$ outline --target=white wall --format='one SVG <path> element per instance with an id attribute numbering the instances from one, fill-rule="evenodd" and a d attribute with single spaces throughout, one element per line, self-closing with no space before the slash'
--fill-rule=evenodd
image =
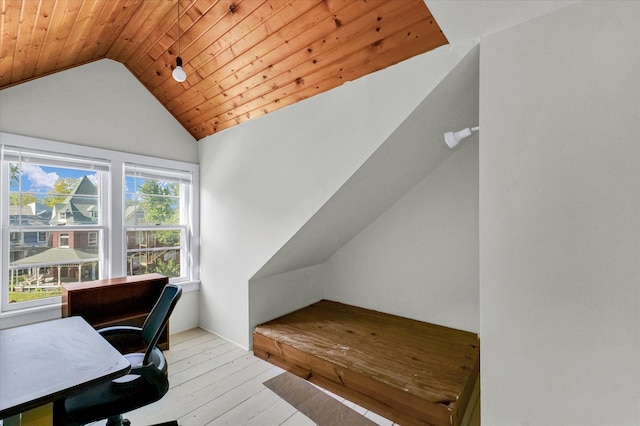
<path id="1" fill-rule="evenodd" d="M 122 64 L 108 59 L 104 59 L 4 89 L 0 93 L 0 131 L 70 143 L 109 149 L 194 163 L 198 162 L 196 141 Z"/>
<path id="2" fill-rule="evenodd" d="M 319 282 L 323 265 L 319 264 L 257 279 L 252 279 L 249 286 L 249 323 L 251 330 L 257 325 L 314 303 L 324 298 L 324 285 Z"/>
<path id="3" fill-rule="evenodd" d="M 349 83 L 331 91 L 214 135 L 200 141 L 201 189 L 201 282 L 201 325 L 244 347 L 249 347 L 248 281 L 337 190 L 396 128 L 472 47 L 453 48 L 446 46 L 425 55 L 419 56 L 374 74 Z"/>
<path id="4" fill-rule="evenodd" d="M 640 2 L 584 2 L 485 38 L 481 41 L 480 124 L 480 333 L 482 345 L 482 423 L 489 425 L 640 425 L 640 177 L 640 145 L 638 135 L 640 106 Z"/>
<path id="5" fill-rule="evenodd" d="M 198 162 L 197 142 L 137 80 L 122 64 L 104 59 L 4 89 L 0 93 L 0 131 L 58 141 L 194 163 Z M 172 332 L 198 326 L 198 291 L 184 293 L 172 316 Z M 59 306 L 32 309 L 26 312 L 13 312 L 1 315 L 1 328 L 57 318 L 61 315 Z"/>
<path id="6" fill-rule="evenodd" d="M 478 141 L 477 134 L 467 140 L 458 150 L 362 232 L 337 252 L 323 265 L 322 282 L 325 288 L 325 298 L 328 299 L 477 333 L 479 329 L 478 272 Z"/>

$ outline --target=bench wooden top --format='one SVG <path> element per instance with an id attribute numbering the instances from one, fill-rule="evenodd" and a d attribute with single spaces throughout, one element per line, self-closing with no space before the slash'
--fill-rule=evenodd
<path id="1" fill-rule="evenodd" d="M 324 300 L 307 307 L 257 326 L 255 333 L 322 360 L 328 361 L 351 373 L 373 378 L 386 385 L 429 402 L 450 406 L 475 383 L 479 369 L 479 341 L 476 334 L 468 332 Z"/>

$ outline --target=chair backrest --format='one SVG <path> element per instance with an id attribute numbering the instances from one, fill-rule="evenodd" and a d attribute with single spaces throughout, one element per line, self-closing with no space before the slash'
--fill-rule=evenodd
<path id="1" fill-rule="evenodd" d="M 143 363 L 146 365 L 149 363 L 151 354 L 159 339 L 163 330 L 166 325 L 173 310 L 181 296 L 182 290 L 178 285 L 172 284 L 167 284 L 164 288 L 159 298 L 151 311 L 147 317 L 142 327 L 142 338 L 147 347 Z"/>

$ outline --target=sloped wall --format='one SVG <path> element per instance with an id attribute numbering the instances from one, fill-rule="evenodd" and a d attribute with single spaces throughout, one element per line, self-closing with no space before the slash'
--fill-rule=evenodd
<path id="1" fill-rule="evenodd" d="M 475 48 L 430 92 L 402 123 L 349 179 L 260 270 L 250 281 L 250 327 L 301 307 L 320 299 L 310 300 L 311 292 L 304 298 L 295 298 L 308 281 L 309 265 L 320 265 L 313 280 L 320 294 L 329 299 L 474 331 L 478 331 L 478 309 L 477 152 L 460 166 L 453 166 L 447 159 L 460 149 L 450 150 L 443 142 L 444 131 L 478 124 L 478 49 Z M 398 201 L 417 184 L 422 188 L 408 203 Z M 428 176 L 441 174 L 444 167 L 447 178 L 436 178 L 437 184 L 418 184 Z M 282 298 L 265 297 L 271 287 L 274 293 L 295 296 Z"/>
<path id="2" fill-rule="evenodd" d="M 201 171 L 201 263 L 201 325 L 247 348 L 250 344 L 249 305 L 249 281 L 349 178 L 467 53 L 472 46 L 453 48 L 446 46 L 345 85 L 321 95 L 204 139 L 199 143 Z M 284 290 L 279 297 L 285 301 L 290 296 Z"/>
<path id="3" fill-rule="evenodd" d="M 478 137 L 475 133 L 459 149 L 352 240 L 332 256 L 323 266 L 320 280 L 324 286 L 326 299 L 332 300 L 477 333 L 479 329 L 479 299 L 478 182 Z"/>

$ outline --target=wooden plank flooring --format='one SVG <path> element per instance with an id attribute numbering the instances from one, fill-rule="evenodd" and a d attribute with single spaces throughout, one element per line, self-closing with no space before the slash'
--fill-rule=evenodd
<path id="1" fill-rule="evenodd" d="M 305 426 L 316 424 L 263 385 L 266 380 L 281 374 L 283 370 L 254 356 L 251 352 L 246 351 L 206 331 L 197 328 L 171 335 L 170 349 L 164 353 L 169 363 L 170 390 L 161 401 L 126 414 L 125 417 L 131 420 L 133 426 L 145 426 L 177 419 L 181 426 L 227 425 L 292 426 Z M 379 425 L 392 426 L 392 422 L 335 395 L 329 394 Z M 107 422 L 95 422 L 92 426 L 101 426 Z"/>

